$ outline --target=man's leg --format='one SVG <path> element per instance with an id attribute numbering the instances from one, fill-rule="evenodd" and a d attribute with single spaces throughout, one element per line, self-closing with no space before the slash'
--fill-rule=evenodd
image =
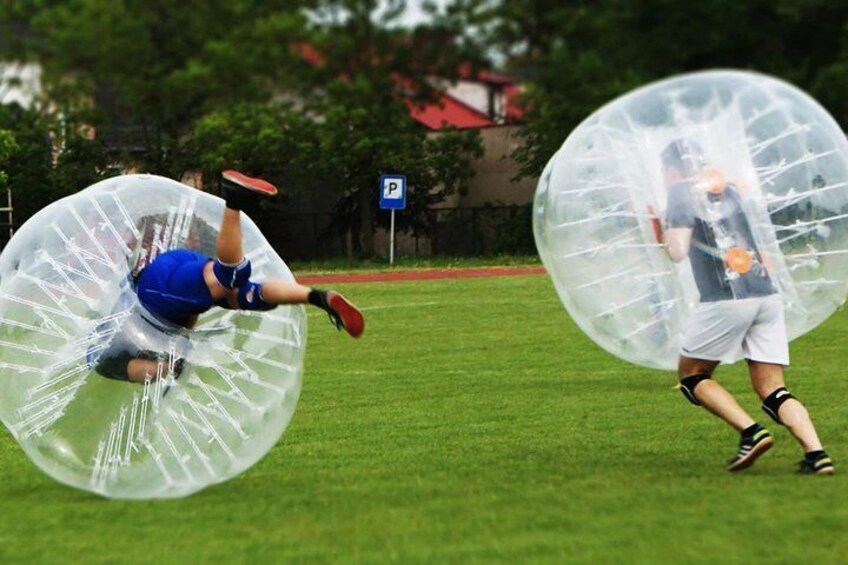
<path id="1" fill-rule="evenodd" d="M 225 207 L 222 220 L 222 224 L 216 242 L 216 250 L 218 259 L 223 263 L 229 265 L 238 265 L 244 258 L 242 246 L 242 234 L 240 222 L 241 211 L 229 207 Z"/>
<path id="2" fill-rule="evenodd" d="M 275 186 L 262 179 L 248 177 L 242 173 L 231 170 L 222 171 L 221 178 L 226 204 L 221 228 L 216 243 L 216 249 L 221 262 L 232 265 L 237 264 L 245 258 L 242 249 L 242 235 L 240 221 L 240 212 L 243 207 L 255 202 L 260 198 L 269 198 L 275 196 L 278 192 Z"/>
<path id="3" fill-rule="evenodd" d="M 740 432 L 754 424 L 754 419 L 740 406 L 732 395 L 717 382 L 709 378 L 700 381 L 692 392 L 698 403 L 712 413 L 719 417 Z M 681 356 L 679 360 L 679 367 L 678 371 L 681 381 L 688 377 L 700 375 L 711 376 L 719 362 L 715 361 L 696 359 Z"/>
<path id="4" fill-rule="evenodd" d="M 807 410 L 785 387 L 784 378 L 784 368 L 789 362 L 789 354 L 782 301 L 777 294 L 760 300 L 760 310 L 743 343 L 743 348 L 748 365 L 752 385 L 763 402 L 763 410 L 777 422 L 784 425 L 803 447 L 806 455 L 800 466 L 801 472 L 826 475 L 833 473 L 833 464 L 823 449 Z"/>
<path id="5" fill-rule="evenodd" d="M 221 226 L 216 241 L 217 259 L 213 265 L 205 269 L 204 278 L 215 301 L 225 298 L 226 290 L 245 284 L 250 278 L 250 263 L 245 259 L 242 245 L 241 210 L 244 206 L 256 201 L 262 197 L 271 197 L 277 194 L 277 188 L 262 179 L 251 178 L 236 171 L 223 171 L 222 182 L 226 204 L 223 213 Z"/>
<path id="6" fill-rule="evenodd" d="M 702 406 L 726 422 L 740 433 L 740 446 L 736 456 L 730 460 L 727 467 L 730 472 L 744 469 L 752 465 L 756 459 L 771 447 L 773 440 L 769 432 L 761 426 L 741 407 L 730 393 L 718 383 L 711 379 L 711 375 L 719 363 L 715 361 L 695 359 L 681 356 L 679 360 L 679 374 L 682 388 L 685 395 L 691 402 Z"/>
<path id="7" fill-rule="evenodd" d="M 210 277 L 215 273 L 219 284 L 222 278 L 211 265 L 204 274 L 215 301 L 225 299 L 230 307 L 257 310 L 267 310 L 278 305 L 295 304 L 312 304 L 326 311 L 338 329 L 344 328 L 352 337 L 358 337 L 364 332 L 364 319 L 360 311 L 339 293 L 310 288 L 296 283 L 273 279 L 260 284 L 248 281 L 246 275 L 233 278 L 234 284 L 222 285 L 229 289 L 238 286 L 237 292 L 214 289 L 214 280 Z M 216 243 L 218 263 L 237 269 L 244 260 L 240 219 L 240 211 L 243 206 L 260 196 L 271 197 L 277 194 L 277 188 L 261 179 L 251 178 L 235 171 L 223 171 L 222 180 L 225 191 L 226 203 L 222 224 Z"/>
<path id="8" fill-rule="evenodd" d="M 155 381 L 157 377 L 161 361 L 133 358 L 128 362 L 126 372 L 129 381 L 135 383 L 142 383 L 148 380 Z M 163 374 L 167 372 L 167 367 L 163 366 Z"/>
<path id="9" fill-rule="evenodd" d="M 345 329 L 352 337 L 358 337 L 364 332 L 364 318 L 359 310 L 350 302 L 337 292 L 310 288 L 299 284 L 278 279 L 272 279 L 258 285 L 261 301 L 271 306 L 290 304 L 311 304 L 327 312 L 338 329 Z M 240 307 L 246 307 L 245 303 L 249 298 L 250 286 L 247 293 L 240 289 L 239 296 Z"/>
<path id="10" fill-rule="evenodd" d="M 759 362 L 748 360 L 750 378 L 754 389 L 763 402 L 763 409 L 779 423 L 783 424 L 798 441 L 805 452 L 805 461 L 801 461 L 802 471 L 820 474 L 833 474 L 833 466 L 823 448 L 808 412 L 805 407 L 786 390 L 782 365 Z"/>
<path id="11" fill-rule="evenodd" d="M 272 279 L 262 283 L 261 291 L 262 297 L 267 303 L 275 305 L 296 304 L 307 304 L 311 288 L 292 282 L 289 282 L 278 279 Z"/>

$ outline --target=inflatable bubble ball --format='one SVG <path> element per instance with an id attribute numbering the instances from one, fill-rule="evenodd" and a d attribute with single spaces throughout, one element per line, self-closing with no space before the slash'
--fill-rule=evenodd
<path id="1" fill-rule="evenodd" d="M 685 322 L 699 305 L 721 297 L 739 300 L 771 290 L 783 300 L 788 338 L 793 339 L 818 326 L 844 302 L 848 288 L 848 144 L 841 128 L 815 100 L 799 89 L 777 79 L 749 72 L 711 71 L 678 76 L 633 91 L 600 108 L 575 129 L 545 167 L 535 195 L 533 224 L 537 247 L 564 306 L 583 331 L 608 352 L 638 365 L 666 369 L 675 368 Z M 688 257 L 675 256 L 675 239 L 689 228 Z M 741 359 L 741 350 L 722 362 Z M 700 237 L 698 228 L 711 232 L 709 238 Z"/>
<path id="2" fill-rule="evenodd" d="M 279 439 L 293 415 L 299 395 L 306 342 L 306 317 L 302 306 L 279 307 L 266 313 L 211 308 L 191 330 L 172 325 L 147 312 L 138 302 L 132 285 L 132 275 L 159 253 L 174 248 L 187 248 L 213 257 L 224 201 L 166 178 L 147 175 L 129 175 L 109 179 L 56 202 L 36 214 L 16 233 L 0 257 L 0 418 L 34 463 L 55 480 L 108 497 L 136 499 L 182 497 L 235 476 L 261 459 Z M 251 220 L 242 214 L 243 248 L 253 265 L 254 279 L 279 278 L 293 280 L 292 274 Z M 134 356 L 154 364 L 156 374 L 140 383 L 116 378 L 117 368 Z"/>

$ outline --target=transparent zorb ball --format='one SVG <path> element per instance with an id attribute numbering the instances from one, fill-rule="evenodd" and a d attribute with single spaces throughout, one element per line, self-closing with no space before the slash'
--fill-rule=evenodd
<path id="1" fill-rule="evenodd" d="M 649 367 L 672 369 L 676 364 L 684 321 L 701 302 L 754 297 L 775 291 L 783 298 L 789 339 L 796 338 L 820 324 L 844 302 L 848 285 L 848 144 L 839 126 L 815 100 L 795 87 L 773 78 L 749 72 L 713 71 L 680 76 L 640 88 L 604 106 L 577 127 L 545 167 L 534 200 L 534 232 L 539 252 L 564 305 L 583 331 L 604 349 L 623 359 Z M 693 232 L 687 258 L 672 261 L 674 236 L 682 229 Z M 707 230 L 709 237 L 696 237 L 699 229 Z M 741 351 L 725 361 L 739 360 Z"/>
<path id="2" fill-rule="evenodd" d="M 160 498 L 184 496 L 234 476 L 256 463 L 277 442 L 293 415 L 299 395 L 306 342 L 306 317 L 302 306 L 279 307 L 269 313 L 213 309 L 201 315 L 192 331 L 177 327 L 143 310 L 132 288 L 131 275 L 166 249 L 189 248 L 213 257 L 224 201 L 160 176 L 128 175 L 104 181 L 42 209 L 16 233 L 0 257 L 0 418 L 36 465 L 58 481 L 112 498 Z M 243 248 L 252 262 L 254 280 L 294 278 L 251 220 L 242 214 Z M 115 377 L 131 356 L 155 361 L 156 377 L 138 385 Z"/>

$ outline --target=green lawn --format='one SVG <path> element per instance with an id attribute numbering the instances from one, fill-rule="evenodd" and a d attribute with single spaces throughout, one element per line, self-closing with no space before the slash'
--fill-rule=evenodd
<path id="1" fill-rule="evenodd" d="M 31 465 L 6 431 L 0 435 L 0 563 L 44 561 L 186 563 L 326 562 L 471 563 L 585 562 L 646 563 L 716 562 L 839 563 L 848 553 L 842 527 L 847 520 L 848 443 L 844 402 L 848 394 L 843 361 L 848 355 L 848 318 L 843 311 L 810 335 L 794 343 L 789 387 L 809 408 L 841 473 L 829 478 L 796 476 L 793 469 L 802 452 L 785 431 L 767 421 L 748 387 L 741 365 L 722 369 L 718 376 L 776 436 L 776 445 L 754 468 L 732 476 L 723 465 L 736 449 L 736 434 L 673 391 L 674 375 L 637 368 L 608 356 L 583 336 L 557 302 L 549 279 L 541 276 L 345 285 L 341 288 L 366 310 L 368 329 L 359 342 L 337 334 L 318 312 L 311 315 L 305 384 L 294 420 L 277 447 L 262 461 L 240 477 L 183 500 L 140 502 L 109 501 L 58 485 Z"/>

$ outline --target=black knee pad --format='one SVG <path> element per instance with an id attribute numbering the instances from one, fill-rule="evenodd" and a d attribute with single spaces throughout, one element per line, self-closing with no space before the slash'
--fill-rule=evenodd
<path id="1" fill-rule="evenodd" d="M 695 389 L 700 382 L 711 378 L 710 374 L 697 374 L 681 378 L 680 381 L 680 390 L 691 403 L 697 406 L 701 405 L 694 394 Z"/>
<path id="2" fill-rule="evenodd" d="M 274 309 L 276 305 L 265 302 L 261 294 L 262 285 L 249 280 L 248 283 L 240 288 L 238 294 L 238 303 L 240 308 L 246 310 L 268 311 Z"/>
<path id="3" fill-rule="evenodd" d="M 215 260 L 213 266 L 213 272 L 216 279 L 223 288 L 231 289 L 240 287 L 248 282 L 252 269 L 250 259 L 244 258 L 240 263 L 233 265 L 223 263 L 219 260 Z"/>
<path id="4" fill-rule="evenodd" d="M 783 425 L 783 424 L 778 415 L 780 406 L 787 400 L 794 398 L 785 387 L 780 387 L 771 393 L 763 402 L 762 408 L 776 423 Z"/>

